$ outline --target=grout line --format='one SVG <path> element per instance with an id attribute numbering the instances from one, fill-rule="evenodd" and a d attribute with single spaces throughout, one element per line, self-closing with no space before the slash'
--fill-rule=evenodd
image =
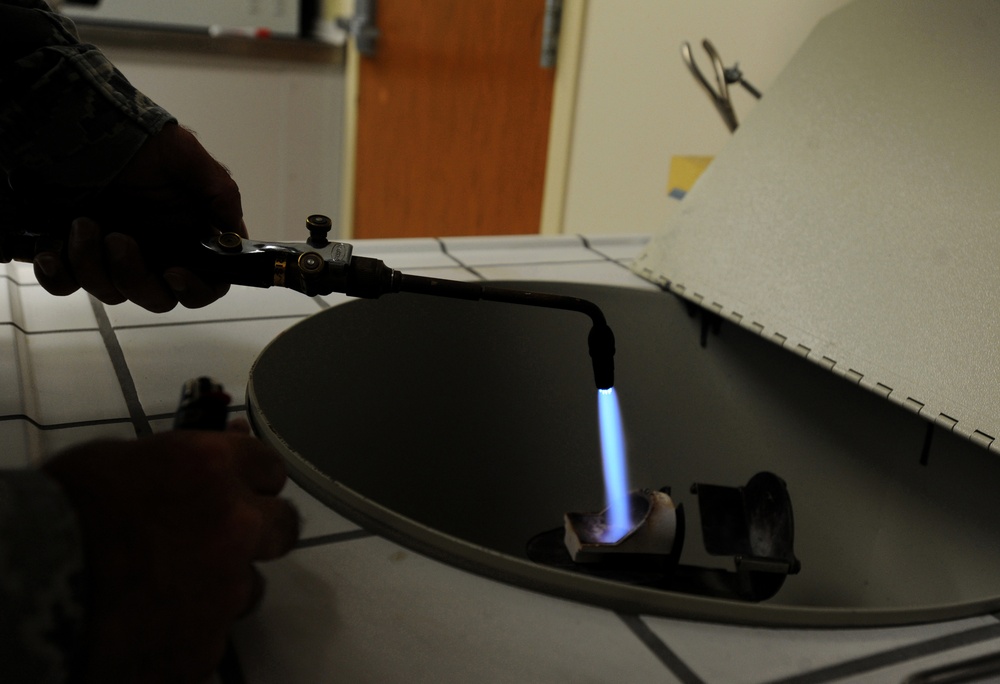
<path id="1" fill-rule="evenodd" d="M 631 273 L 631 269 L 626 265 L 591 246 L 584 236 L 576 235 L 584 248 L 596 255 L 599 259 L 573 260 L 537 261 L 499 262 L 498 263 L 480 264 L 479 267 L 494 268 L 492 267 L 507 268 L 522 266 L 563 266 L 567 265 L 592 264 L 599 262 L 606 262 L 611 263 Z M 436 238 L 443 253 L 456 262 L 456 265 L 468 271 L 481 280 L 487 280 L 476 268 L 465 263 L 449 251 L 441 238 Z"/>
<path id="2" fill-rule="evenodd" d="M 473 267 L 467 265 L 460 259 L 448 251 L 447 247 L 443 239 L 439 238 L 436 238 L 443 253 L 455 262 L 457 266 L 467 271 L 480 280 L 485 280 L 485 278 Z"/>
<path id="3" fill-rule="evenodd" d="M 992 651 L 985 654 L 960 660 L 943 665 L 935 666 L 915 673 L 908 676 L 904 683 L 921 684 L 957 684 L 961 682 L 996 682 L 1000 673 L 1000 654 Z"/>
<path id="4" fill-rule="evenodd" d="M 619 260 L 608 258 L 609 262 L 631 274 L 635 275 L 630 265 L 623 263 Z M 659 286 L 662 291 L 668 291 L 668 288 L 661 285 Z M 654 285 L 657 283 L 653 283 Z"/>
<path id="5" fill-rule="evenodd" d="M 580 240 L 585 248 L 589 251 L 600 256 L 603 260 L 617 263 L 616 260 L 601 252 L 591 245 L 590 241 L 585 236 L 581 234 L 577 234 L 577 236 Z"/>
<path id="6" fill-rule="evenodd" d="M 854 676 L 908 661 L 971 645 L 1000 637 L 1000 624 L 993 624 L 947 635 L 843 662 L 785 678 L 774 680 L 769 684 L 823 684 L 847 677 Z"/>
<path id="7" fill-rule="evenodd" d="M 7 273 L 0 277 L 9 281 L 9 283 L 18 287 L 41 287 L 39 283 L 35 282 L 27 282 L 23 283 L 16 280 L 13 276 Z"/>
<path id="8" fill-rule="evenodd" d="M 683 684 L 706 684 L 700 677 L 684 663 L 682 659 L 657 636 L 642 619 L 639 615 L 626 613 L 616 612 L 618 616 L 633 633 L 671 672 Z"/>
<path id="9" fill-rule="evenodd" d="M 572 264 L 592 264 L 599 260 L 589 259 L 584 260 L 526 261 L 492 263 L 486 264 L 480 264 L 480 267 L 505 267 L 528 266 L 563 265 Z M 457 265 L 471 272 L 481 278 L 483 277 L 475 270 L 475 267 L 467 265 L 460 258 L 449 252 L 442 238 L 437 238 L 443 253 L 455 261 Z M 577 236 L 583 244 L 581 245 L 600 257 L 601 261 L 615 261 L 605 255 L 589 247 L 583 236 Z"/>
<path id="10" fill-rule="evenodd" d="M 583 235 L 578 235 L 584 245 L 588 250 L 593 252 L 601 257 L 606 261 L 610 262 L 628 271 L 631 273 L 632 271 L 628 265 L 621 263 L 621 261 L 599 250 L 599 248 L 593 246 L 587 238 Z M 663 285 L 660 285 L 661 289 L 665 289 Z"/>
<path id="11" fill-rule="evenodd" d="M 35 428 L 44 431 L 50 431 L 102 425 L 119 424 L 128 424 L 134 426 L 132 418 L 117 418 L 95 419 L 47 424 L 40 423 L 30 416 L 25 414 L 7 414 L 0 416 L 0 422 L 25 421 Z M 148 421 L 174 419 L 176 413 L 162 413 L 145 416 Z M 227 406 L 227 413 L 231 414 L 247 411 L 247 404 L 239 404 Z"/>
<path id="12" fill-rule="evenodd" d="M 123 423 L 131 424 L 133 422 L 128 418 L 119 418 L 97 419 L 49 424 L 43 424 L 38 422 L 33 418 L 25 414 L 9 414 L 0 416 L 0 422 L 22 420 L 27 422 L 37 429 L 45 431 L 67 429 L 72 428 Z"/>
<path id="13" fill-rule="evenodd" d="M 4 321 L 0 325 L 10 326 L 26 336 L 33 336 L 55 334 L 60 334 L 86 332 L 92 332 L 98 328 L 94 327 L 42 330 L 35 331 L 27 330 L 17 323 L 12 321 Z"/>
<path id="14" fill-rule="evenodd" d="M 134 428 L 137 436 L 150 435 L 152 431 L 150 424 L 142 408 L 133 379 L 127 365 L 122 348 L 102 303 L 94 297 L 90 296 L 91 305 L 98 323 L 98 328 L 114 369 Z"/>
<path id="15" fill-rule="evenodd" d="M 443 238 L 438 237 L 434 239 L 436 240 L 441 251 L 444 255 L 448 257 L 452 260 L 458 265 L 464 268 L 466 267 L 464 263 L 449 251 L 445 242 Z"/>
<path id="16" fill-rule="evenodd" d="M 376 536 L 375 534 L 364 529 L 358 529 L 349 531 L 328 534 L 299 540 L 294 547 L 296 550 L 306 548 L 337 543 Z"/>
<path id="17" fill-rule="evenodd" d="M 501 267 L 505 268 L 522 267 L 555 266 L 580 265 L 588 265 L 592 266 L 596 264 L 608 261 L 615 261 L 599 254 L 600 258 L 586 259 L 561 260 L 543 261 L 529 261 L 507 262 L 488 263 L 480 264 L 477 266 L 488 268 Z M 459 264 L 466 268 L 473 268 L 462 263 Z M 449 254 L 453 258 L 457 258 Z"/>
<path id="18" fill-rule="evenodd" d="M 487 279 L 473 267 L 465 265 L 462 265 L 462 268 L 474 276 L 480 281 L 484 281 Z"/>
<path id="19" fill-rule="evenodd" d="M 170 321 L 134 324 L 126 324 L 115 326 L 114 329 L 119 330 L 128 330 L 201 325 L 226 323 L 290 319 L 301 319 L 306 317 L 310 314 L 274 314 L 274 315 L 216 319 L 183 321 Z"/>

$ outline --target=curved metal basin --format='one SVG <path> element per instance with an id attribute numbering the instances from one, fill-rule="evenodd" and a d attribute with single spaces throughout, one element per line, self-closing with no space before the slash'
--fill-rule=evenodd
<path id="1" fill-rule="evenodd" d="M 669 294 L 611 287 L 521 282 L 517 287 L 568 293 L 598 302 L 618 339 L 616 386 L 627 436 L 631 486 L 672 486 L 677 500 L 687 504 L 688 532 L 681 561 L 707 565 L 721 561 L 703 552 L 689 486 L 699 481 L 739 487 L 758 471 L 776 472 L 787 484 L 795 514 L 795 553 L 802 567 L 769 602 L 751 603 L 634 586 L 532 563 L 524 551 L 529 538 L 562 524 L 563 513 L 603 507 L 596 396 L 586 342 L 590 321 L 579 314 L 502 304 L 450 300 L 403 294 L 341 305 L 307 319 L 275 339 L 252 368 L 248 391 L 249 414 L 258 434 L 285 454 L 293 479 L 330 506 L 360 524 L 419 551 L 486 576 L 545 592 L 624 610 L 727 622 L 778 625 L 877 625 L 914 623 L 989 612 L 1000 607 L 1000 546 L 994 539 L 1000 524 L 1000 459 L 814 364 L 729 323 L 701 344 L 701 321 Z"/>

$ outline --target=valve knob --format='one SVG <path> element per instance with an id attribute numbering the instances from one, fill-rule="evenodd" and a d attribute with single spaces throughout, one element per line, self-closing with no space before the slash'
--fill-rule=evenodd
<path id="1" fill-rule="evenodd" d="M 314 252 L 307 252 L 300 255 L 297 261 L 300 271 L 307 275 L 313 275 L 322 271 L 325 267 L 325 262 L 321 256 Z"/>
<path id="2" fill-rule="evenodd" d="M 243 242 L 241 236 L 236 233 L 228 232 L 219 234 L 216 238 L 216 241 L 219 247 L 224 251 L 229 253 L 240 252 L 243 248 Z"/>
<path id="3" fill-rule="evenodd" d="M 307 217 L 306 226 L 309 231 L 310 236 L 308 241 L 311 246 L 318 247 L 322 247 L 328 244 L 327 236 L 332 226 L 332 221 L 328 216 L 316 214 Z"/>

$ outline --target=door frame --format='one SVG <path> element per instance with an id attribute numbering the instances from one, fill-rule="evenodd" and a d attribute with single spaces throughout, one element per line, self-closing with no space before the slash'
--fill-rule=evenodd
<path id="1" fill-rule="evenodd" d="M 541 216 L 539 234 L 558 234 L 564 232 L 563 224 L 579 73 L 587 0 L 563 0 L 561 24 L 553 91 Z M 353 41 L 348 41 L 346 48 L 343 149 L 340 196 L 339 239 L 352 239 L 354 231 L 354 202 L 360 56 Z M 349 3 L 341 0 L 341 13 L 350 15 Z"/>

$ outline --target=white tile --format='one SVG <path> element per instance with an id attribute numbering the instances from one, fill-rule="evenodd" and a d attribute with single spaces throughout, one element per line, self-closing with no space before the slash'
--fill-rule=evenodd
<path id="1" fill-rule="evenodd" d="M 31 427 L 27 420 L 14 419 L 0 421 L 0 469 L 13 469 L 26 467 L 31 464 L 31 455 L 28 436 L 28 431 Z"/>
<path id="2" fill-rule="evenodd" d="M 611 259 L 619 261 L 632 261 L 649 241 L 649 235 L 638 234 L 632 235 L 584 236 L 591 249 Z"/>
<path id="3" fill-rule="evenodd" d="M 149 419 L 149 424 L 153 434 L 168 431 L 173 429 L 173 417 L 166 417 L 150 420 Z M 183 383 L 178 386 L 178 393 L 177 391 L 178 399 L 180 396 L 180 389 Z"/>
<path id="4" fill-rule="evenodd" d="M 438 268 L 416 269 L 408 270 L 406 274 L 435 278 L 468 282 L 482 280 L 477 275 L 468 269 L 460 267 L 451 267 L 449 268 Z"/>
<path id="5" fill-rule="evenodd" d="M 444 243 L 448 252 L 464 265 L 476 267 L 483 265 L 535 263 L 581 262 L 601 260 L 601 256 L 587 249 L 581 239 L 577 236 L 566 235 L 549 237 L 532 236 L 512 237 L 467 237 L 445 238 Z"/>
<path id="6" fill-rule="evenodd" d="M 36 430 L 37 444 L 40 452 L 34 460 L 36 464 L 53 456 L 64 450 L 82 443 L 100 439 L 118 439 L 125 440 L 135 438 L 135 432 L 130 422 L 115 422 L 48 430 Z"/>
<path id="7" fill-rule="evenodd" d="M 331 293 L 333 294 L 321 296 L 321 299 L 329 306 L 335 306 L 347 303 L 353 301 L 357 301 L 358 298 L 352 297 L 339 293 Z"/>
<path id="8" fill-rule="evenodd" d="M 275 316 L 305 316 L 321 311 L 321 306 L 312 298 L 295 291 L 283 288 L 254 288 L 234 285 L 225 296 L 206 307 L 191 309 L 179 306 L 166 313 L 154 314 L 130 302 L 106 307 L 109 319 L 114 327 L 152 325 L 260 318 Z"/>
<path id="9" fill-rule="evenodd" d="M 477 576 L 431 560 L 377 536 L 295 551 L 285 559 L 262 566 L 268 581 L 268 592 L 259 612 L 237 627 L 234 638 L 250 682 L 257 684 L 304 684 L 336 678 L 346 682 L 425 682 L 439 684 L 477 682 L 609 682 L 636 683 L 677 681 L 613 612 L 532 592 Z"/>
<path id="10" fill-rule="evenodd" d="M 29 263 L 15 262 L 10 262 L 5 265 L 8 277 L 15 282 L 21 284 L 37 284 L 37 279 L 35 278 L 33 265 Z"/>
<path id="11" fill-rule="evenodd" d="M 444 252 L 441 243 L 432 238 L 410 238 L 408 239 L 376 239 L 351 241 L 354 256 L 382 259 L 388 267 L 399 270 L 407 270 L 418 268 L 450 267 L 456 265 L 456 261 Z"/>
<path id="12" fill-rule="evenodd" d="M 11 294 L 16 291 L 16 286 L 6 278 L 0 276 L 0 324 L 9 323 L 13 321 L 11 306 Z"/>
<path id="13" fill-rule="evenodd" d="M 789 677 L 858 658 L 891 650 L 936 637 L 997 623 L 995 619 L 987 616 L 946 623 L 916 626 L 863 629 L 769 629 L 675 620 L 645 616 L 644 620 L 658 637 L 699 676 L 706 682 L 758 682 Z M 883 679 L 879 681 L 899 681 L 894 679 Z"/>
<path id="14" fill-rule="evenodd" d="M 0 416 L 18 415 L 24 414 L 25 410 L 22 394 L 22 386 L 20 367 L 19 345 L 24 336 L 10 324 L 0 324 Z"/>
<path id="15" fill-rule="evenodd" d="M 298 322 L 295 318 L 270 319 L 131 328 L 120 329 L 116 332 L 145 413 L 151 415 L 174 413 L 182 386 L 188 379 L 206 375 L 221 383 L 237 405 L 243 403 L 250 367 L 264 347 L 280 333 Z"/>
<path id="16" fill-rule="evenodd" d="M 300 539 L 306 539 L 320 537 L 326 535 L 348 531 L 357 530 L 358 526 L 334 511 L 318 500 L 289 478 L 280 495 L 291 501 L 299 513 L 302 526 L 300 530 Z M 173 418 L 164 418 L 149 421 L 154 433 L 160 432 L 172 429 Z M 246 414 L 242 410 L 230 414 L 231 419 L 239 417 L 245 418 Z"/>
<path id="17" fill-rule="evenodd" d="M 292 480 L 288 480 L 285 487 L 281 492 L 281 496 L 291 501 L 299 513 L 302 526 L 300 530 L 300 539 L 307 540 L 347 531 L 358 530 L 359 526 L 333 510 L 307 492 Z"/>
<path id="18" fill-rule="evenodd" d="M 557 282 L 570 282 L 604 284 L 647 290 L 658 290 L 659 288 L 640 278 L 622 266 L 613 262 L 603 260 L 595 263 L 574 263 L 562 264 L 491 266 L 477 267 L 477 271 L 488 280 L 527 280 Z"/>
<path id="19" fill-rule="evenodd" d="M 79 290 L 71 295 L 59 297 L 52 295 L 39 286 L 13 286 L 20 302 L 20 325 L 25 331 L 34 332 L 97 329 L 97 323 L 89 297 L 86 292 Z"/>
<path id="20" fill-rule="evenodd" d="M 100 335 L 96 330 L 22 335 L 19 340 L 26 346 L 27 368 L 21 367 L 24 374 L 26 413 L 43 425 L 128 417 L 128 412 L 114 370 Z"/>
<path id="21" fill-rule="evenodd" d="M 907 677 L 924 673 L 928 670 L 947 665 L 954 665 L 964 661 L 988 655 L 995 656 L 1000 650 L 1000 640 L 994 639 L 971 645 L 949 650 L 929 656 L 915 659 L 837 680 L 838 684 L 880 684 L 884 682 L 904 682 Z M 947 680 L 940 678 L 932 681 L 973 682 L 984 684 L 1000 682 L 1000 673 L 994 672 L 989 675 L 981 675 L 972 679 L 957 679 Z"/>

